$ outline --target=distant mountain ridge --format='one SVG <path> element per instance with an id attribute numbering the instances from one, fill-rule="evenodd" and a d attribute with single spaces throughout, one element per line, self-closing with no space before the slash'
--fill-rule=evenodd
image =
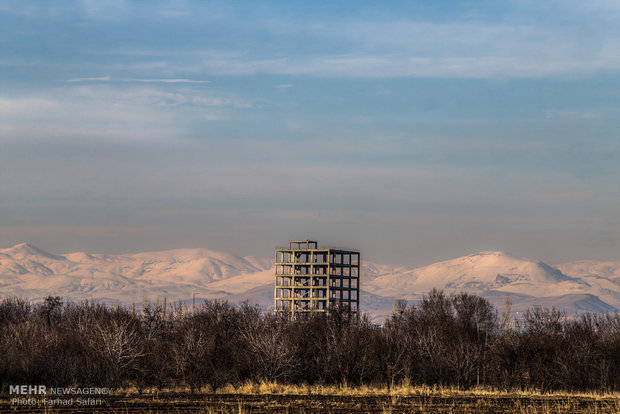
<path id="1" fill-rule="evenodd" d="M 414 292 L 427 291 L 435 287 L 450 290 L 486 291 L 491 290 L 500 290 L 508 292 L 523 293 L 517 286 L 528 286 L 532 288 L 554 284 L 558 288 L 568 289 L 577 285 L 588 285 L 578 278 L 571 277 L 544 263 L 514 256 L 503 252 L 491 251 L 485 251 L 407 271 L 398 276 L 391 275 L 378 277 L 369 282 L 375 292 L 383 294 L 396 295 L 402 292 Z"/>
<path id="2" fill-rule="evenodd" d="M 272 307 L 273 293 L 273 260 L 248 256 L 244 257 L 200 248 L 113 255 L 95 254 L 80 252 L 57 255 L 23 242 L 10 248 L 0 249 L 0 295 L 18 295 L 37 301 L 50 294 L 61 296 L 69 300 L 97 300 L 106 302 L 138 303 L 145 297 L 153 299 L 165 296 L 170 301 L 212 298 L 218 298 L 239 301 L 247 299 L 268 308 Z M 485 296 L 496 306 L 501 307 L 506 295 L 510 295 L 514 311 L 522 311 L 531 306 L 555 306 L 569 313 L 592 312 L 609 312 L 620 308 L 620 262 L 578 261 L 556 266 L 496 251 L 485 251 L 417 268 L 385 265 L 368 262 L 362 262 L 361 297 L 361 308 L 377 320 L 389 315 L 394 299 L 404 299 L 415 302 L 432 288 L 439 288 L 451 292 L 467 291 Z"/>

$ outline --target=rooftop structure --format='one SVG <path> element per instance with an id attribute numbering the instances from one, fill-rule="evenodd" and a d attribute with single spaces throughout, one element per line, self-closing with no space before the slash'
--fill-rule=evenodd
<path id="1" fill-rule="evenodd" d="M 301 241 L 289 241 L 289 248 L 276 248 L 275 253 L 275 271 L 274 308 L 276 312 L 291 312 L 295 313 L 312 312 L 323 312 L 338 303 L 347 307 L 353 312 L 358 312 L 359 304 L 360 252 L 355 250 L 336 248 L 319 248 L 316 241 L 303 240 Z"/>

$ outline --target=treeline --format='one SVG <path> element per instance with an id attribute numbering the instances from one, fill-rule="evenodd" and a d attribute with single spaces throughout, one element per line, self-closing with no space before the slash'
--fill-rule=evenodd
<path id="1" fill-rule="evenodd" d="M 262 312 L 257 307 L 246 304 L 236 307 L 220 301 L 208 301 L 194 308 L 146 303 L 140 311 L 120 306 L 108 307 L 95 303 L 63 303 L 59 297 L 50 297 L 42 304 L 34 305 L 21 298 L 0 299 L 0 386 L 4 393 L 10 384 L 44 384 L 50 386 L 110 387 L 135 386 L 141 392 L 147 388 L 188 387 L 193 391 L 206 389 L 214 391 L 228 383 L 237 384 L 249 381 L 272 381 L 295 384 L 373 384 L 390 386 L 406 381 L 412 384 L 438 384 L 463 388 L 482 385 L 505 389 L 518 388 L 524 389 L 610 392 L 620 390 L 620 314 L 586 315 L 570 320 L 558 311 L 538 308 L 530 310 L 515 325 L 506 312 L 502 318 L 485 298 L 465 293 L 449 296 L 434 289 L 416 307 L 397 303 L 391 317 L 379 328 L 365 316 L 357 317 L 337 308 L 328 313 L 309 315 L 292 319 Z"/>

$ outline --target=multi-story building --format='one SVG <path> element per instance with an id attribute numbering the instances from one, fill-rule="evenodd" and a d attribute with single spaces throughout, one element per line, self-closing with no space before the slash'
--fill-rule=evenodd
<path id="1" fill-rule="evenodd" d="M 335 248 L 319 248 L 316 241 L 304 240 L 302 241 L 289 241 L 289 248 L 277 248 L 275 252 L 275 271 L 274 308 L 276 312 L 290 312 L 294 313 L 324 311 L 337 304 L 347 307 L 353 312 L 359 312 L 359 302 L 360 252 L 355 250 Z"/>

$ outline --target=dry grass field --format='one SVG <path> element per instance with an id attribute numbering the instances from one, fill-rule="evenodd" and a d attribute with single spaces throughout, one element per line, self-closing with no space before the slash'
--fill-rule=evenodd
<path id="1" fill-rule="evenodd" d="M 483 389 L 463 391 L 449 388 L 402 385 L 391 389 L 374 387 L 358 387 L 288 386 L 270 383 L 254 384 L 249 383 L 240 387 L 226 386 L 215 394 L 208 392 L 192 393 L 186 390 L 172 390 L 148 392 L 140 395 L 133 389 L 121 390 L 93 405 L 78 405 L 76 400 L 68 406 L 46 404 L 26 405 L 12 404 L 10 399 L 5 396 L 0 400 L 0 412 L 83 413 L 210 413 L 214 414 L 271 413 L 429 413 L 517 413 L 521 414 L 538 413 L 550 414 L 555 413 L 620 413 L 620 395 L 608 395 L 560 393 L 544 394 L 523 391 L 505 392 Z"/>

